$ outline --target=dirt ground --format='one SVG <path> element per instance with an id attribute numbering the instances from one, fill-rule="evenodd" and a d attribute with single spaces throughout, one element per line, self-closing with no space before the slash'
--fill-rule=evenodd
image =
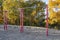
<path id="1" fill-rule="evenodd" d="M 3 26 L 4 27 L 3 25 L 0 25 L 0 40 L 60 40 L 60 30 L 49 29 L 48 33 L 49 32 L 48 34 L 50 35 L 46 36 L 46 28 L 36 27 L 34 27 L 24 26 L 24 32 L 22 32 L 18 31 L 20 30 L 19 26 L 13 25 L 8 25 L 8 30 L 4 30 Z"/>

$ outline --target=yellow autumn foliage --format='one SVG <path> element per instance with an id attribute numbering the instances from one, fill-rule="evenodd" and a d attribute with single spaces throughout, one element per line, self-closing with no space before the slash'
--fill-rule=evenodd
<path id="1" fill-rule="evenodd" d="M 49 22 L 50 24 L 54 24 L 54 22 L 60 22 L 60 0 L 49 0 L 48 6 L 49 8 Z M 53 8 L 58 8 L 59 9 L 56 13 L 56 11 L 55 12 Z M 54 9 L 56 10 L 57 10 L 58 9 Z"/>
<path id="2" fill-rule="evenodd" d="M 13 23 L 14 23 L 16 19 L 16 15 L 15 17 L 13 10 L 11 9 L 13 8 L 17 5 L 16 0 L 7 0 L 3 1 L 3 5 L 2 3 L 3 7 L 3 13 L 4 15 L 4 11 L 7 10 L 8 14 L 7 13 L 7 18 Z M 13 19 L 14 19 L 14 20 L 13 21 Z"/>
<path id="3" fill-rule="evenodd" d="M 34 15 L 32 16 L 36 15 L 36 10 L 34 10 L 31 15 Z"/>

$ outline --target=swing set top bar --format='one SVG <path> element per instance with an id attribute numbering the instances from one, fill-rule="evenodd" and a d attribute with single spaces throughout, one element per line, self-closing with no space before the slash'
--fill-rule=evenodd
<path id="1" fill-rule="evenodd" d="M 21 9 L 32 8 L 37 8 L 37 6 L 35 7 L 29 7 L 19 8 L 17 9 Z M 45 8 L 47 7 L 41 6 L 39 6 Z"/>

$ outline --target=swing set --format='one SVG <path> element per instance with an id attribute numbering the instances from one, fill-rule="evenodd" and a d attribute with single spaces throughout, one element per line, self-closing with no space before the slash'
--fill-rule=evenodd
<path id="1" fill-rule="evenodd" d="M 24 24 L 23 26 L 24 23 L 23 22 L 24 18 L 23 20 L 24 14 L 24 8 L 21 8 L 19 9 L 20 13 L 20 32 L 24 32 Z M 4 15 L 4 30 L 7 30 L 8 28 L 7 24 L 8 26 L 7 17 L 7 11 L 3 11 L 6 12 L 2 15 Z M 48 36 L 48 5 L 46 5 L 46 36 Z"/>

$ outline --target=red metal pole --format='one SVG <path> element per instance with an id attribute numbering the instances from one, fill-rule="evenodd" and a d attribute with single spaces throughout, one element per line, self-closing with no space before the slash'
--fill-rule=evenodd
<path id="1" fill-rule="evenodd" d="M 23 17 L 24 9 L 22 7 L 20 10 L 20 32 L 23 32 L 24 31 L 23 26 Z"/>
<path id="2" fill-rule="evenodd" d="M 4 30 L 7 30 L 7 11 L 4 11 L 4 15 L 3 13 L 4 17 Z"/>
<path id="3" fill-rule="evenodd" d="M 46 5 L 46 36 L 48 36 L 48 5 Z"/>

